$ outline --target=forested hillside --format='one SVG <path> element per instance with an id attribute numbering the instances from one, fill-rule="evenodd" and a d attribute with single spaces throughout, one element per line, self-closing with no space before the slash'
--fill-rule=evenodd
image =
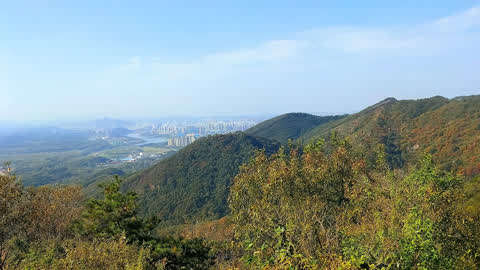
<path id="1" fill-rule="evenodd" d="M 295 140 L 310 130 L 321 125 L 336 120 L 341 119 L 345 116 L 317 116 L 305 113 L 288 113 L 273 118 L 260 123 L 244 132 L 250 135 L 276 140 L 282 143 L 286 143 L 290 139 Z"/>
<path id="2" fill-rule="evenodd" d="M 390 168 L 405 168 L 414 164 L 426 153 L 430 154 L 441 169 L 471 176 L 480 172 L 480 142 L 480 96 L 455 98 L 451 100 L 441 97 L 435 97 L 417 100 L 398 100 L 389 98 L 365 109 L 355 115 L 322 117 L 299 113 L 285 114 L 263 122 L 245 132 L 251 135 L 241 133 L 213 136 L 199 140 L 168 159 L 160 162 L 156 165 L 131 177 L 125 184 L 125 188 L 130 188 L 140 193 L 142 212 L 158 215 L 167 224 L 178 224 L 222 217 L 227 214 L 226 199 L 233 178 L 238 171 L 239 166 L 249 160 L 255 150 L 265 148 L 270 152 L 278 147 L 272 140 L 283 142 L 296 138 L 299 145 L 323 138 L 328 140 L 333 131 L 339 136 L 348 138 L 355 147 L 361 150 L 369 164 L 373 164 L 379 151 L 386 154 L 385 158 Z"/>
<path id="3" fill-rule="evenodd" d="M 430 98 L 415 100 L 397 100 L 393 98 L 389 98 L 358 113 L 342 119 L 316 127 L 305 134 L 300 138 L 305 141 L 313 141 L 319 138 L 326 138 L 333 130 L 342 136 L 347 136 L 356 144 L 363 146 L 366 152 L 371 153 L 375 151 L 375 147 L 379 144 L 384 144 L 390 166 L 398 168 L 415 159 L 420 154 L 424 152 L 430 153 L 441 168 L 471 175 L 480 173 L 480 96 L 459 97 L 450 100 L 439 96 Z"/>
<path id="4" fill-rule="evenodd" d="M 278 143 L 265 139 L 255 137 L 238 132 L 232 134 L 211 136 L 200 139 L 186 147 L 170 158 L 161 161 L 154 166 L 132 177 L 125 183 L 124 188 L 137 191 L 140 195 L 140 205 L 143 213 L 155 214 L 168 224 L 175 224 L 222 217 L 228 212 L 227 199 L 232 179 L 237 173 L 240 166 L 251 158 L 256 150 L 264 149 L 268 154 L 276 151 L 279 147 Z"/>

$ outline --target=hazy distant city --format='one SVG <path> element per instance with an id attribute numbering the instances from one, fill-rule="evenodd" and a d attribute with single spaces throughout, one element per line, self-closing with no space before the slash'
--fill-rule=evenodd
<path id="1" fill-rule="evenodd" d="M 143 140 L 142 144 L 153 143 L 165 143 L 169 146 L 183 147 L 193 142 L 200 137 L 217 134 L 222 134 L 239 131 L 243 131 L 257 124 L 260 120 L 252 119 L 218 120 L 178 120 L 152 121 L 148 122 L 142 121 L 135 122 L 135 121 L 130 122 L 105 118 L 106 119 L 97 120 L 95 124 L 95 128 L 91 129 L 94 133 L 96 139 L 101 139 L 106 140 L 113 144 L 121 144 L 126 143 L 126 138 L 131 138 Z"/>
<path id="2" fill-rule="evenodd" d="M 209 121 L 187 122 L 180 123 L 175 121 L 171 121 L 159 124 L 153 124 L 148 135 L 157 136 L 166 136 L 170 137 L 168 140 L 168 146 L 185 146 L 191 143 L 200 137 L 210 135 L 228 133 L 238 131 L 243 131 L 255 125 L 258 122 L 254 120 L 228 120 L 226 121 L 210 120 Z"/>
<path id="3" fill-rule="evenodd" d="M 106 142 L 114 147 L 122 149 L 132 149 L 129 151 L 116 151 L 107 157 L 109 159 L 97 164 L 99 166 L 106 166 L 128 162 L 135 162 L 140 160 L 151 159 L 155 160 L 163 157 L 172 151 L 176 151 L 192 143 L 200 137 L 217 134 L 224 134 L 239 131 L 243 131 L 257 124 L 261 120 L 252 118 L 236 119 L 186 119 L 150 120 L 151 121 L 143 120 L 129 121 L 107 118 L 102 118 L 89 123 L 75 124 L 70 128 L 87 130 L 89 134 L 89 140 L 94 141 L 100 140 Z M 146 153 L 142 151 L 145 147 L 150 150 L 155 149 L 152 153 Z M 104 152 L 97 154 L 100 156 L 105 156 Z M 126 146 L 138 146 L 134 148 L 129 148 Z"/>
<path id="4" fill-rule="evenodd" d="M 100 157 L 106 157 L 108 158 L 99 162 L 96 164 L 103 167 L 124 163 L 130 163 L 145 160 L 157 160 L 165 157 L 169 154 L 178 150 L 192 143 L 200 137 L 217 134 L 224 134 L 239 131 L 243 131 L 257 124 L 261 119 L 247 118 L 241 119 L 197 119 L 179 120 L 175 119 L 161 120 L 143 120 L 129 121 L 107 118 L 103 118 L 87 123 L 80 124 L 76 123 L 67 128 L 74 129 L 87 130 L 90 141 L 103 141 L 114 147 L 117 151 L 112 151 L 106 155 L 104 151 L 93 155 Z M 148 154 L 144 149 L 149 150 Z M 119 152 L 118 149 L 124 150 Z"/>

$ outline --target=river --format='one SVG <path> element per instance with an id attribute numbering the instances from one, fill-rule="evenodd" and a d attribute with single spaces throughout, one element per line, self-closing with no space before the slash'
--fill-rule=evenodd
<path id="1" fill-rule="evenodd" d="M 162 137 L 146 137 L 141 135 L 137 133 L 130 133 L 132 134 L 128 134 L 127 136 L 132 138 L 139 139 L 143 140 L 143 142 L 135 144 L 136 145 L 140 146 L 153 143 L 164 143 L 168 141 L 168 138 Z"/>

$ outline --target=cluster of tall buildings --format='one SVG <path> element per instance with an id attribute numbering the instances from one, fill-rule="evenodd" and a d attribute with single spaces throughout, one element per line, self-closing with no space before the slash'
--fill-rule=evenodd
<path id="1" fill-rule="evenodd" d="M 160 124 L 156 124 L 152 125 L 151 132 L 152 135 L 165 135 L 182 137 L 188 134 L 193 134 L 196 136 L 203 136 L 216 134 L 220 134 L 238 131 L 243 131 L 253 126 L 258 122 L 248 119 L 243 120 L 200 120 L 195 122 L 191 121 L 180 122 L 174 121 L 165 122 Z"/>
<path id="2" fill-rule="evenodd" d="M 187 134 L 184 136 L 179 136 L 168 139 L 168 146 L 184 147 L 185 146 L 189 144 L 194 142 L 196 140 L 195 135 L 196 134 Z"/>
<path id="3" fill-rule="evenodd" d="M 178 124 L 168 122 L 168 123 L 159 124 L 155 125 L 156 124 L 152 125 L 152 132 L 153 134 L 162 135 L 173 135 L 185 133 L 186 130 L 185 127 L 178 126 Z"/>
<path id="4" fill-rule="evenodd" d="M 239 131 L 243 131 L 257 124 L 256 120 L 249 119 L 223 120 L 200 119 L 198 120 L 189 120 L 183 121 L 171 120 L 153 123 L 151 123 L 147 126 L 142 127 L 142 134 L 152 137 L 161 137 L 168 138 L 168 146 L 182 147 L 194 142 L 196 138 L 209 135 L 229 133 Z"/>

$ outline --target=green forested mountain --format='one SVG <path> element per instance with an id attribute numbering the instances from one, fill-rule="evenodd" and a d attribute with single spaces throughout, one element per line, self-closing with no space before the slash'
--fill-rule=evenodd
<path id="1" fill-rule="evenodd" d="M 305 113 L 287 113 L 262 122 L 255 126 L 245 131 L 249 135 L 272 139 L 285 144 L 290 139 L 295 140 L 313 128 L 335 120 L 341 119 L 345 116 L 317 116 Z"/>
<path id="2" fill-rule="evenodd" d="M 239 166 L 249 160 L 255 149 L 265 148 L 270 152 L 278 147 L 272 140 L 284 143 L 289 139 L 296 139 L 300 142 L 307 143 L 323 138 L 328 138 L 333 131 L 343 137 L 348 137 L 352 144 L 360 148 L 367 157 L 369 165 L 374 163 L 381 145 L 386 154 L 386 160 L 391 168 L 401 168 L 413 163 L 426 152 L 431 154 L 440 168 L 475 176 L 480 172 L 480 147 L 476 147 L 480 140 L 480 96 L 452 98 L 437 97 L 415 100 L 399 100 L 388 98 L 354 115 L 322 117 L 299 113 L 285 114 L 263 122 L 243 133 L 212 136 L 201 139 L 169 158 L 148 169 L 133 176 L 125 183 L 125 188 L 133 189 L 141 194 L 141 207 L 145 213 L 155 213 L 169 224 L 178 224 L 190 221 L 222 217 L 227 213 L 226 200 L 233 177 L 238 173 Z"/>
<path id="3" fill-rule="evenodd" d="M 267 139 L 259 138 L 238 132 L 231 134 L 210 136 L 202 138 L 186 147 L 170 158 L 161 161 L 154 166 L 133 176 L 125 183 L 124 188 L 134 190 L 141 195 L 140 204 L 143 212 L 157 215 L 168 224 L 178 224 L 190 221 L 223 217 L 227 212 L 228 207 L 226 202 L 233 177 L 238 173 L 239 166 L 251 158 L 256 150 L 263 149 L 268 153 L 278 150 L 279 144 Z"/>
<path id="4" fill-rule="evenodd" d="M 471 175 L 480 173 L 480 96 L 459 97 L 452 99 L 437 96 L 430 98 L 415 100 L 397 100 L 393 98 L 389 98 L 348 117 L 319 126 L 306 133 L 300 138 L 307 142 L 323 137 L 327 138 L 333 130 L 343 136 L 347 136 L 356 144 L 363 146 L 366 152 L 374 152 L 374 148 L 380 144 L 384 144 L 389 164 L 393 167 L 401 167 L 408 161 L 412 161 L 420 153 L 427 152 L 431 154 L 441 168 Z"/>

